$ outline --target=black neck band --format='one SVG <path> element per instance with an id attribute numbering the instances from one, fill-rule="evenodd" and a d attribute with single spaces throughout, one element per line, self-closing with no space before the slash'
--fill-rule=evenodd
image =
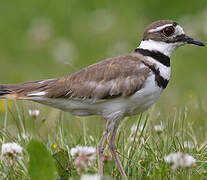
<path id="1" fill-rule="evenodd" d="M 168 67 L 170 67 L 170 58 L 162 53 L 158 51 L 152 51 L 145 49 L 137 48 L 136 47 L 135 52 L 138 52 L 144 56 L 149 56 L 153 58 L 162 64 Z"/>
<path id="2" fill-rule="evenodd" d="M 159 69 L 155 69 L 157 68 L 153 65 L 150 65 L 143 61 L 144 64 L 153 72 L 155 76 L 155 80 L 158 86 L 162 88 L 163 89 L 165 89 L 167 86 L 169 81 L 161 76 L 160 73 Z"/>

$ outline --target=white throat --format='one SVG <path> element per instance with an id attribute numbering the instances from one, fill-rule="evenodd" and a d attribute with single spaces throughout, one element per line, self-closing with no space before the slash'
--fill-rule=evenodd
<path id="1" fill-rule="evenodd" d="M 145 40 L 141 41 L 140 45 L 137 47 L 140 48 L 149 50 L 153 50 L 158 51 L 169 57 L 170 57 L 172 53 L 176 48 L 177 47 L 183 44 L 183 43 L 178 42 L 176 43 L 168 43 L 160 41 L 156 41 L 149 39 L 150 40 Z"/>

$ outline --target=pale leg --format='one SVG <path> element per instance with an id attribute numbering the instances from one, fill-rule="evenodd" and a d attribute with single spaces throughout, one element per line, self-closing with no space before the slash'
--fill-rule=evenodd
<path id="1" fill-rule="evenodd" d="M 103 157 L 104 147 L 104 143 L 108 135 L 107 129 L 106 131 L 104 131 L 101 139 L 98 144 L 98 149 L 97 147 L 98 151 L 98 171 L 101 176 L 103 176 Z"/>
<path id="2" fill-rule="evenodd" d="M 123 168 L 120 160 L 116 152 L 115 138 L 116 136 L 117 128 L 114 128 L 112 132 L 111 139 L 110 137 L 109 144 L 109 148 L 113 157 L 114 157 L 116 163 L 123 178 L 126 179 L 127 179 L 127 177 L 125 173 L 124 168 Z"/>

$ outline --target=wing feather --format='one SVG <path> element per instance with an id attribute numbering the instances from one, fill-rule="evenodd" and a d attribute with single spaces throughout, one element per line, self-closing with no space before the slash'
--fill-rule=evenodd
<path id="1" fill-rule="evenodd" d="M 142 87 L 150 71 L 147 67 L 143 66 L 142 59 L 143 57 L 141 56 L 130 54 L 125 55 L 113 58 L 107 59 L 96 64 L 92 65 L 77 72 L 64 77 L 59 79 L 55 84 L 53 88 L 48 88 L 47 97 L 54 98 L 89 98 L 102 99 L 111 98 L 119 96 L 125 97 L 129 96 Z"/>

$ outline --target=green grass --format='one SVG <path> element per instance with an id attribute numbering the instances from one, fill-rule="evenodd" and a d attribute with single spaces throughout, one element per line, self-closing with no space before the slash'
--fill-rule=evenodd
<path id="1" fill-rule="evenodd" d="M 206 172 L 207 153 L 206 130 L 206 125 L 196 125 L 201 121 L 200 117 L 206 116 L 206 114 L 196 100 L 195 104 L 187 104 L 184 108 L 178 109 L 174 108 L 169 114 L 160 114 L 157 107 L 153 106 L 149 111 L 141 115 L 125 119 L 121 124 L 116 141 L 118 148 L 117 150 L 129 179 L 204 179 L 207 177 Z M 90 146 L 96 147 L 104 127 L 104 122 L 100 117 L 82 118 L 72 118 L 69 114 L 47 108 L 33 103 L 25 107 L 25 103 L 17 102 L 10 102 L 10 108 L 0 114 L 1 122 L 3 127 L 0 131 L 0 143 L 13 142 L 19 143 L 24 149 L 23 159 L 14 167 L 6 167 L 3 159 L 0 164 L 1 179 L 27 179 L 31 177 L 28 168 L 30 164 L 28 150 L 28 145 L 33 138 L 43 143 L 42 146 L 46 146 L 49 153 L 56 163 L 56 178 L 65 177 L 72 179 L 79 179 L 81 174 L 85 174 L 89 173 L 93 174 L 97 173 L 97 161 L 87 169 L 79 173 L 74 165 L 74 161 L 70 154 L 70 149 L 77 145 Z M 165 163 L 164 156 L 172 152 L 180 152 L 178 151 L 187 153 L 193 156 L 197 161 L 194 166 L 187 168 L 180 168 L 173 170 L 170 165 Z M 105 174 L 116 179 L 120 179 L 120 174 L 113 160 L 104 164 Z M 132 133 L 130 129 L 133 124 L 139 126 L 144 125 L 144 128 L 139 136 L 135 137 L 136 135 Z M 29 116 L 27 111 L 32 107 L 40 109 L 41 113 L 36 119 Z M 158 134 L 154 129 L 155 124 L 162 124 L 164 127 L 164 131 Z M 196 148 L 184 148 L 184 141 L 188 141 L 193 144 Z M 107 144 L 104 154 L 110 155 Z M 22 137 L 22 133 L 26 133 L 26 138 Z M 36 151 L 35 159 L 39 157 Z M 193 112 L 195 118 L 191 118 Z M 54 143 L 56 146 L 54 149 Z"/>

